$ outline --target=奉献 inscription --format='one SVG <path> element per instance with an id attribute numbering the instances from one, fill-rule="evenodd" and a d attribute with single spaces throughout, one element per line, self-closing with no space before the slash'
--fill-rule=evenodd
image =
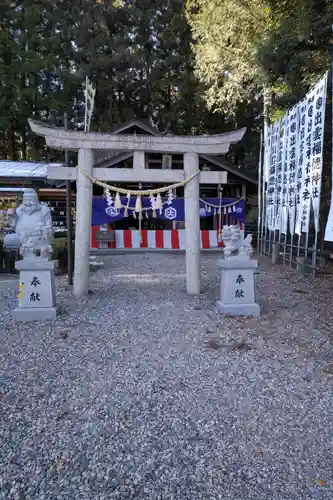
<path id="1" fill-rule="evenodd" d="M 237 289 L 235 292 L 235 298 L 244 298 L 244 290 L 242 289 Z"/>
<path id="2" fill-rule="evenodd" d="M 38 287 L 36 286 L 41 285 L 41 283 L 38 278 L 39 277 L 34 276 L 31 281 L 30 284 L 31 286 Z"/>
<path id="3" fill-rule="evenodd" d="M 244 283 L 244 279 L 242 275 L 240 274 L 239 274 L 236 279 L 236 284 L 239 284 Z"/>
<path id="4" fill-rule="evenodd" d="M 40 294 L 38 293 L 32 292 L 30 295 L 30 302 L 40 302 L 41 298 L 40 299 Z"/>

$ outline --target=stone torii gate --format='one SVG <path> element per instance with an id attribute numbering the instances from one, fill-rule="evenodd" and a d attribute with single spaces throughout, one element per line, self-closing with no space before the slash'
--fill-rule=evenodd
<path id="1" fill-rule="evenodd" d="M 151 183 L 170 184 L 183 181 L 194 174 L 199 170 L 199 154 L 223 154 L 229 151 L 230 144 L 240 142 L 245 132 L 245 128 L 222 134 L 208 136 L 181 136 L 165 135 L 161 136 L 139 135 L 117 135 L 106 133 L 96 133 L 72 131 L 48 126 L 40 121 L 28 120 L 33 133 L 45 137 L 47 146 L 54 149 L 78 151 L 78 169 L 70 167 L 48 167 L 48 179 L 77 181 L 76 214 L 74 289 L 74 295 L 80 297 L 88 293 L 93 184 L 85 173 L 98 180 L 119 183 Z M 227 180 L 227 173 L 222 171 L 202 171 L 186 184 L 184 192 L 185 204 L 186 254 L 187 294 L 200 294 L 200 228 L 199 205 L 199 184 L 225 184 Z M 94 152 L 103 151 L 134 151 L 133 169 L 126 168 L 122 169 L 94 167 Z M 176 153 L 184 155 L 184 170 L 145 169 L 145 152 Z"/>

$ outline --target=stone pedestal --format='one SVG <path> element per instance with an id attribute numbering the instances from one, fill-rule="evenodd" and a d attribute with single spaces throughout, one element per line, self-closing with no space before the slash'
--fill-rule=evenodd
<path id="1" fill-rule="evenodd" d="M 221 269 L 221 292 L 220 299 L 217 303 L 217 308 L 222 314 L 226 314 L 234 316 L 256 316 L 260 315 L 260 306 L 255 302 L 254 285 L 254 270 L 258 265 L 258 261 L 240 257 L 222 259 L 217 263 Z"/>
<path id="2" fill-rule="evenodd" d="M 54 319 L 56 317 L 55 296 L 55 288 L 54 273 L 56 261 L 50 261 L 46 259 L 38 258 L 33 259 L 26 259 L 16 262 L 15 268 L 20 271 L 20 279 L 18 299 L 18 306 L 13 313 L 15 319 L 19 321 L 29 321 Z"/>

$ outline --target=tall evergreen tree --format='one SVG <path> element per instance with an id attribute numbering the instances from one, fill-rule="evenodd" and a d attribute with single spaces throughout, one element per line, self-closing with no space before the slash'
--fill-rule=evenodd
<path id="1" fill-rule="evenodd" d="M 213 0 L 195 0 L 188 2 L 189 19 L 192 27 L 195 40 L 194 49 L 196 56 L 196 73 L 198 77 L 206 86 L 206 99 L 208 106 L 212 109 L 229 113 L 235 113 L 239 104 L 250 102 L 260 97 L 265 81 L 265 76 L 257 59 L 257 51 L 266 37 L 269 25 L 269 17 L 265 0 Z"/>
<path id="2" fill-rule="evenodd" d="M 326 0 L 285 0 L 281 1 L 273 0 L 268 0 L 267 3 L 269 11 L 271 28 L 267 37 L 258 49 L 258 61 L 266 75 L 273 92 L 273 103 L 276 109 L 290 107 L 302 97 L 305 93 L 329 67 L 331 58 L 330 49 L 332 38 L 333 8 Z"/>
<path id="3" fill-rule="evenodd" d="M 179 0 L 171 0 L 166 4 L 160 0 L 121 1 L 83 0 L 74 3 L 66 0 L 51 3 L 47 0 L 17 0 L 14 8 L 11 0 L 3 0 L 0 5 L 0 152 L 1 158 L 44 158 L 50 153 L 45 149 L 44 141 L 30 133 L 27 123 L 30 116 L 60 124 L 64 111 L 68 111 L 72 122 L 83 123 L 84 104 L 83 85 L 86 74 L 97 87 L 94 115 L 92 125 L 94 130 L 107 131 L 119 124 L 134 118 L 145 118 L 164 131 L 193 134 L 207 132 L 218 132 L 236 125 L 240 118 L 227 120 L 223 114 L 213 114 L 207 110 L 203 96 L 203 83 L 198 81 L 193 69 L 195 64 L 192 48 L 192 34 L 188 24 L 184 3 Z M 238 116 L 246 113 L 245 109 L 239 108 Z"/>
<path id="4" fill-rule="evenodd" d="M 323 0 L 213 0 L 189 0 L 188 5 L 189 17 L 195 39 L 196 69 L 199 79 L 206 84 L 206 101 L 212 109 L 236 112 L 240 103 L 252 103 L 263 96 L 263 88 L 269 89 L 273 99 L 273 104 L 283 107 L 298 99 L 329 66 L 329 42 L 331 38 L 332 10 L 329 3 Z"/>

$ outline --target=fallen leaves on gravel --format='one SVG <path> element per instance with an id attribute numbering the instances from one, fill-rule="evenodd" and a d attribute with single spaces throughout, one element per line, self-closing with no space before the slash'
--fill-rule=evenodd
<path id="1" fill-rule="evenodd" d="M 319 486 L 324 486 L 328 483 L 324 480 L 320 479 L 315 479 L 313 480 L 314 484 L 315 484 Z"/>

